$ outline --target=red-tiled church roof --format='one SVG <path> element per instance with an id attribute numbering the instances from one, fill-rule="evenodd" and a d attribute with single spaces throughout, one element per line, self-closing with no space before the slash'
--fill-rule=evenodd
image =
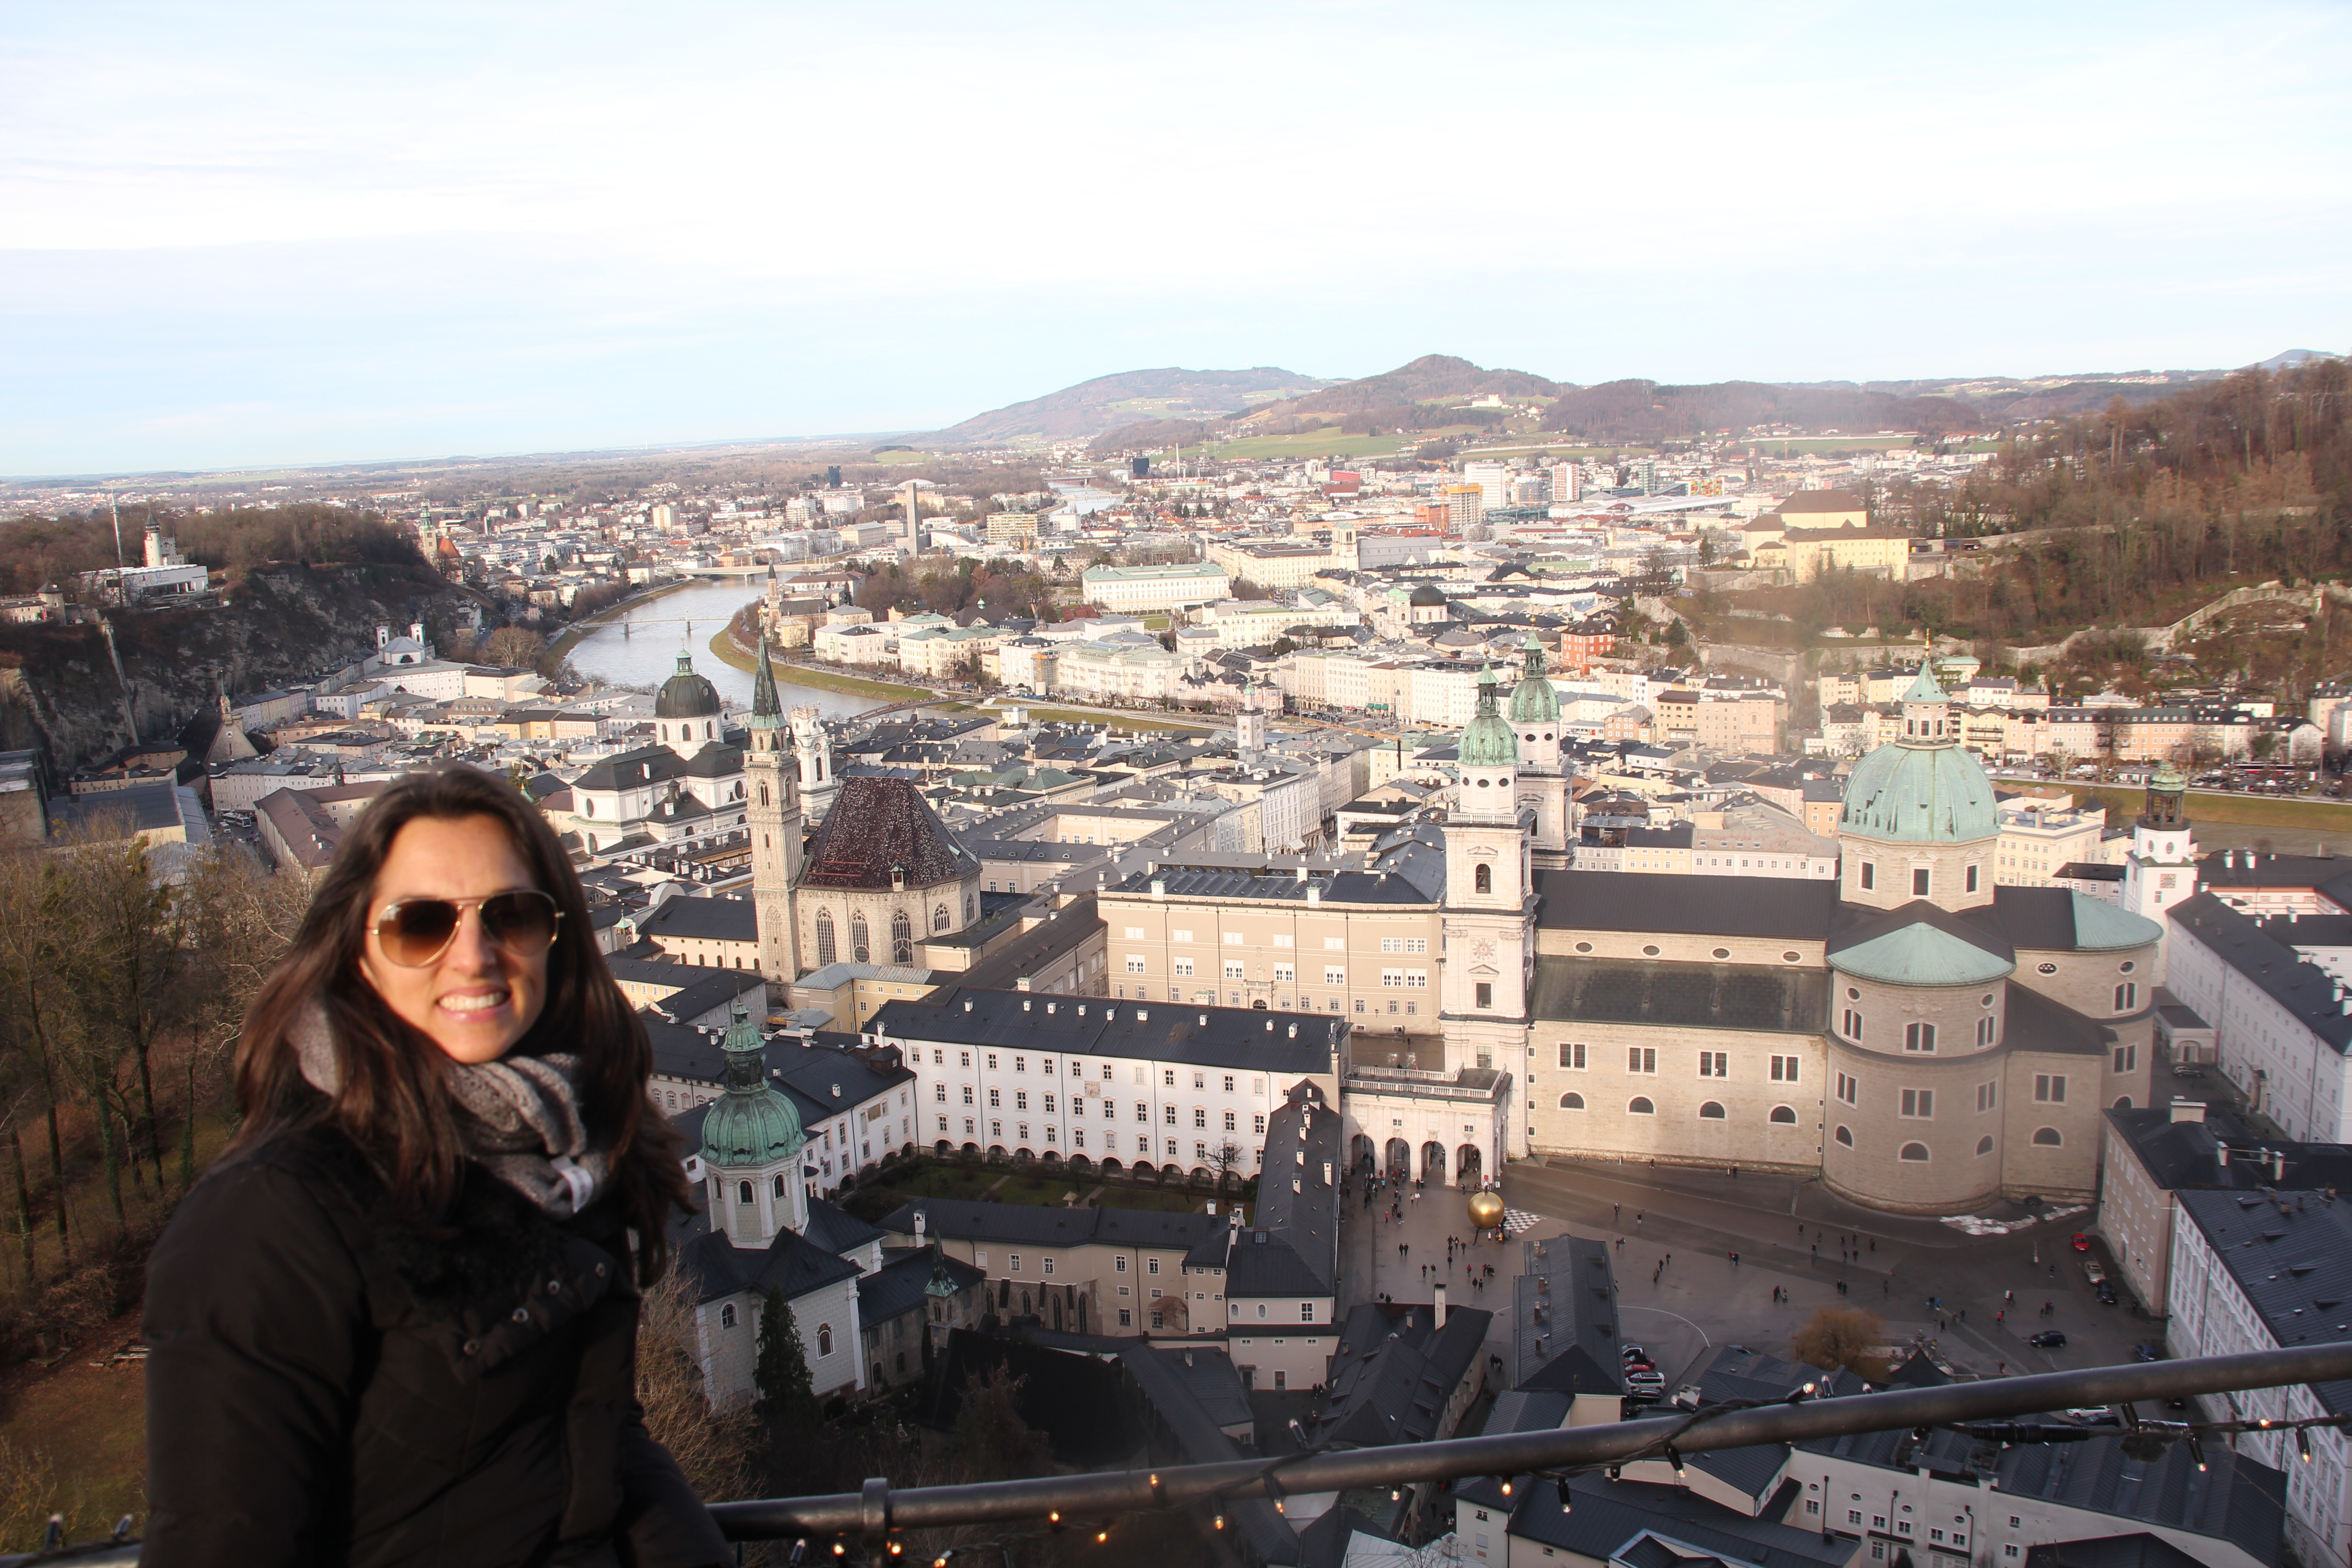
<path id="1" fill-rule="evenodd" d="M 803 887 L 845 889 L 889 889 L 893 884 L 893 867 L 902 869 L 906 885 L 918 888 L 952 880 L 977 869 L 976 863 L 954 842 L 935 813 L 908 779 L 861 776 L 845 780 L 813 844 L 801 880 Z"/>

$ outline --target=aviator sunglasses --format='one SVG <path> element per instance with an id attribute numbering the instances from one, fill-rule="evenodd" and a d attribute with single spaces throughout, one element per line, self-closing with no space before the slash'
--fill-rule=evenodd
<path id="1" fill-rule="evenodd" d="M 421 968 L 436 963 L 455 941 L 466 909 L 474 908 L 485 935 L 512 956 L 530 959 L 546 951 L 555 940 L 562 913 L 551 896 L 537 889 L 517 889 L 469 900 L 411 899 L 387 904 L 377 916 L 374 927 L 380 949 L 388 961 L 402 967 Z"/>

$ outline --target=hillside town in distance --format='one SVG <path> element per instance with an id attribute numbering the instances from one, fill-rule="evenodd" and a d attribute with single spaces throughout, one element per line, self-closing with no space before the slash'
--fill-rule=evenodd
<path id="1" fill-rule="evenodd" d="M 1116 1411 L 1129 1451 L 1166 1464 L 1613 1421 L 1668 1409 L 2255 1350 L 2352 1331 L 2352 835 L 2294 826 L 2339 795 L 2352 734 L 2352 649 L 2316 683 L 2219 679 L 2193 649 L 2321 622 L 2352 592 L 2309 579 L 2233 588 L 2166 623 L 1994 651 L 1916 623 L 1807 619 L 1718 595 L 1970 579 L 2017 539 L 1942 504 L 1993 458 L 1993 442 L 1761 427 L 1622 459 L 1492 440 L 1419 461 L 1037 447 L 970 455 L 961 482 L 812 472 L 804 482 L 441 499 L 380 489 L 337 501 L 397 519 L 453 592 L 453 619 L 380 626 L 373 652 L 269 689 L 226 690 L 194 720 L 69 769 L 33 751 L 0 754 L 0 822 L 28 842 L 69 830 L 139 835 L 166 870 L 211 844 L 246 844 L 280 876 L 317 878 L 365 805 L 405 770 L 461 761 L 509 775 L 548 817 L 589 887 L 597 945 L 653 1037 L 656 1103 L 685 1137 L 704 1210 L 678 1233 L 704 1387 L 719 1404 L 753 1396 L 761 1313 L 784 1301 L 819 1399 L 919 1401 L 953 1371 L 1010 1361 L 1056 1398 Z M 2077 1444 L 1895 1432 L 1696 1455 L 1536 1486 L 1486 1480 L 1232 1503 L 1219 1552 L 1249 1563 L 2226 1564 L 2342 1562 L 2352 1550 L 2352 1449 L 2332 1426 L 2146 1450 L 2113 1409 L 2083 1410 Z M 160 520 L 131 526 L 121 563 L 0 604 L 22 626 L 218 607 L 223 586 Z M 2329 1384 L 2202 1400 L 2211 1419 L 2352 1415 L 2352 1388 Z M 587 671 L 578 637 L 655 644 L 662 679 L 624 685 Z M 561 641 L 544 660 L 497 653 L 512 628 Z M 664 602 L 718 587 L 729 607 L 696 621 Z M 187 511 L 274 499 L 155 496 Z"/>

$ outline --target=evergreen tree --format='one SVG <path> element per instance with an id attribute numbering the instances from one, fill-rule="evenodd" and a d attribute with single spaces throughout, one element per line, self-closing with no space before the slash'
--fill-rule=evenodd
<path id="1" fill-rule="evenodd" d="M 810 1373 L 791 1309 L 779 1289 L 772 1287 L 762 1303 L 754 1371 L 758 1414 L 772 1422 L 798 1425 L 814 1421 L 817 1412 Z"/>

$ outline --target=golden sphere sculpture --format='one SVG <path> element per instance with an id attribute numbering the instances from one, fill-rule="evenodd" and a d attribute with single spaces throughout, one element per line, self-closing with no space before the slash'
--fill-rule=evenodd
<path id="1" fill-rule="evenodd" d="M 1467 1203 L 1468 1216 L 1474 1225 L 1482 1229 L 1491 1229 L 1501 1224 L 1505 1216 L 1505 1205 L 1498 1193 L 1492 1191 L 1481 1191 L 1472 1194 Z"/>

